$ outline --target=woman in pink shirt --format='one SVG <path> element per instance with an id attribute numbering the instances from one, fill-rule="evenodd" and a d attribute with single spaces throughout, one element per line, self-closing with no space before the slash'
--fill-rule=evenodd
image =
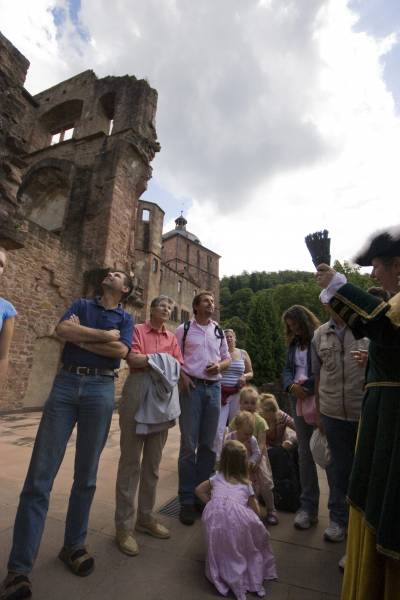
<path id="1" fill-rule="evenodd" d="M 168 353 L 182 365 L 183 359 L 175 335 L 165 328 L 165 324 L 170 318 L 174 303 L 171 298 L 163 295 L 152 300 L 150 307 L 150 319 L 144 323 L 135 326 L 131 353 L 127 357 L 130 373 L 125 383 L 119 408 L 121 436 L 120 441 L 121 452 L 116 485 L 116 511 L 115 515 L 116 531 L 116 542 L 120 550 L 127 555 L 134 556 L 138 554 L 139 548 L 133 534 L 133 528 L 135 512 L 134 499 L 139 484 L 138 511 L 135 529 L 161 539 L 170 538 L 170 531 L 155 519 L 153 512 L 155 501 L 159 467 L 169 428 L 175 424 L 175 420 L 159 424 L 156 431 L 145 435 L 137 433 L 135 415 L 139 408 L 145 386 L 148 382 L 149 367 L 148 365 L 149 355 L 157 353 Z"/>

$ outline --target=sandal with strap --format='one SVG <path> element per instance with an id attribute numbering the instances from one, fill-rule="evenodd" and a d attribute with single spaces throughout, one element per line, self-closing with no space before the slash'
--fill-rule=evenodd
<path id="1" fill-rule="evenodd" d="M 93 572 L 95 564 L 94 558 L 87 552 L 86 548 L 81 548 L 73 550 L 70 550 L 64 547 L 63 547 L 58 555 L 60 560 L 65 563 L 72 573 L 78 576 L 83 577 L 90 575 Z"/>
<path id="2" fill-rule="evenodd" d="M 1 600 L 24 600 L 32 597 L 32 592 L 31 583 L 29 579 L 26 575 L 15 573 L 9 573 L 4 581 L 0 591 L 0 596 Z"/>

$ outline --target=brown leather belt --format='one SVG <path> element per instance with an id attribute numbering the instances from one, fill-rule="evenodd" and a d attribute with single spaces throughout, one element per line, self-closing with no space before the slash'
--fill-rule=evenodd
<path id="1" fill-rule="evenodd" d="M 72 366 L 62 365 L 62 369 L 70 373 L 86 376 L 101 376 L 116 377 L 118 376 L 116 371 L 112 369 L 106 369 L 87 367 Z"/>

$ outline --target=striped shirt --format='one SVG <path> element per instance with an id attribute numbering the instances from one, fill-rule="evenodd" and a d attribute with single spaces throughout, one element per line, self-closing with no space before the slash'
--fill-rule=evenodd
<path id="1" fill-rule="evenodd" d="M 241 353 L 241 358 L 236 360 L 232 360 L 230 364 L 227 369 L 222 372 L 221 384 L 230 387 L 234 387 L 238 384 L 240 377 L 244 374 L 245 370 L 245 364 L 242 351 Z"/>

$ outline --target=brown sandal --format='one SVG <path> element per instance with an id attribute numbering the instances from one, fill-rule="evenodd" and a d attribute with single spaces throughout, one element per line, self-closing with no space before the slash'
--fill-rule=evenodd
<path id="1" fill-rule="evenodd" d="M 15 573 L 9 573 L 4 581 L 0 591 L 0 596 L 1 600 L 24 600 L 32 597 L 31 583 L 29 579 L 26 575 Z"/>
<path id="2" fill-rule="evenodd" d="M 90 575 L 93 572 L 95 564 L 94 558 L 91 556 L 89 554 L 85 548 L 80 548 L 72 551 L 64 547 L 63 547 L 59 554 L 59 559 L 67 565 L 71 572 L 78 576 L 83 577 Z"/>

